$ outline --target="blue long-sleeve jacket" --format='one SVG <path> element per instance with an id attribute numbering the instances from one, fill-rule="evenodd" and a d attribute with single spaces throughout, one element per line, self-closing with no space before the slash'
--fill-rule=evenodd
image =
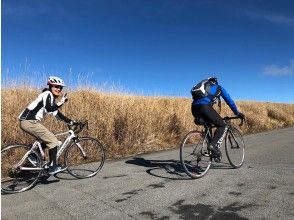
<path id="1" fill-rule="evenodd" d="M 219 86 L 220 92 L 219 96 L 221 96 L 225 101 L 234 113 L 236 115 L 240 114 L 235 103 L 231 98 L 230 96 L 224 88 L 218 85 L 212 85 L 210 89 L 210 93 L 211 95 L 215 95 L 217 93 L 217 89 Z M 208 96 L 200 99 L 194 99 L 192 103 L 192 105 L 209 104 L 210 104 L 213 102 L 212 97 Z"/>

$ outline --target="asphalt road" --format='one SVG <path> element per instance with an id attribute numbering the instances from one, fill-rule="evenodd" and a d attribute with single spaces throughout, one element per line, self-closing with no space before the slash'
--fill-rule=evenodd
<path id="1" fill-rule="evenodd" d="M 214 163 L 212 168 L 205 177 L 195 180 L 189 179 L 182 170 L 179 160 L 179 149 L 134 157 L 112 162 L 107 162 L 100 173 L 94 178 L 81 180 L 77 180 L 65 173 L 58 174 L 57 177 L 50 177 L 48 182 L 40 183 L 32 189 L 23 193 L 1 196 L 2 219 L 32 220 L 37 219 L 121 219 L 154 219 L 158 220 L 177 219 L 260 219 L 294 219 L 294 127 L 252 135 L 245 136 L 246 152 L 245 164 L 239 169 L 232 169 L 225 159 L 219 164 Z"/>

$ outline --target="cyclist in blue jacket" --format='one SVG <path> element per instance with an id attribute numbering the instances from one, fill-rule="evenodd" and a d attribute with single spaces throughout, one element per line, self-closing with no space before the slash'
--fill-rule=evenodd
<path id="1" fill-rule="evenodd" d="M 239 112 L 236 105 L 227 92 L 222 86 L 218 85 L 218 81 L 216 77 L 211 77 L 206 80 L 201 81 L 200 83 L 191 90 L 193 96 L 193 100 L 191 109 L 196 122 L 199 118 L 203 119 L 206 124 L 211 125 L 215 125 L 216 129 L 210 144 L 207 148 L 212 151 L 212 152 L 215 157 L 220 157 L 221 153 L 217 145 L 219 143 L 223 140 L 226 128 L 226 125 L 221 116 L 216 112 L 212 106 L 215 103 L 216 99 L 222 97 L 234 113 L 236 115 L 243 119 L 245 115 Z M 197 92 L 201 91 L 203 94 L 201 95 L 194 95 L 196 90 Z"/>

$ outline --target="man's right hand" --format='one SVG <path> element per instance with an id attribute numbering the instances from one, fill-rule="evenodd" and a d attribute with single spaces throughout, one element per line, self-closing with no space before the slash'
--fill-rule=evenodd
<path id="1" fill-rule="evenodd" d="M 68 101 L 67 93 L 65 93 L 62 97 L 61 99 L 57 104 L 60 108 L 64 103 Z"/>
<path id="2" fill-rule="evenodd" d="M 243 121 L 245 119 L 245 115 L 243 113 L 239 112 L 238 117 L 240 117 Z"/>
<path id="3" fill-rule="evenodd" d="M 68 125 L 72 126 L 77 124 L 78 122 L 74 120 L 71 120 L 69 124 Z"/>
<path id="4" fill-rule="evenodd" d="M 68 101 L 67 93 L 66 93 L 62 96 L 61 101 L 62 102 L 64 103 Z"/>

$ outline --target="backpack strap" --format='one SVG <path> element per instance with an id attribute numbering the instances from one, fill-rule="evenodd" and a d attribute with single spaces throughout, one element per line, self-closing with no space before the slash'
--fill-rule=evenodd
<path id="1" fill-rule="evenodd" d="M 221 112 L 221 97 L 220 99 L 221 89 L 219 85 L 217 88 L 217 89 L 215 97 L 216 97 L 218 101 L 219 115 Z"/>
<path id="2" fill-rule="evenodd" d="M 221 112 L 221 100 L 220 96 L 217 97 L 218 101 L 219 115 Z"/>
<path id="3" fill-rule="evenodd" d="M 213 95 L 209 94 L 208 96 L 212 99 L 212 107 L 216 102 L 218 103 L 219 113 L 220 115 L 221 111 L 221 97 L 220 99 L 221 90 L 220 86 L 217 86 L 217 89 L 215 94 Z"/>

